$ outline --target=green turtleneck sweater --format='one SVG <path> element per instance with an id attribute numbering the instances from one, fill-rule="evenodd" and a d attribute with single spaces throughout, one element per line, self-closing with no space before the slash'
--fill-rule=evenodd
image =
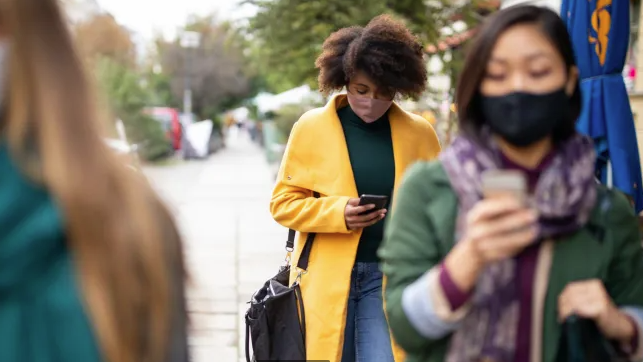
<path id="1" fill-rule="evenodd" d="M 101 358 L 96 340 L 83 304 L 71 256 L 65 242 L 64 222 L 60 211 L 47 191 L 26 179 L 13 162 L 5 145 L 0 145 L 0 263 L 0 350 L 0 362 L 100 362 Z"/>
<path id="2" fill-rule="evenodd" d="M 387 114 L 372 123 L 366 123 L 357 116 L 349 106 L 337 110 L 343 128 L 358 195 L 368 194 L 375 195 L 385 195 L 391 198 L 395 180 L 395 166 L 390 124 Z M 378 262 L 377 251 L 383 238 L 384 219 L 375 224 L 363 230 L 357 251 L 356 262 Z"/>

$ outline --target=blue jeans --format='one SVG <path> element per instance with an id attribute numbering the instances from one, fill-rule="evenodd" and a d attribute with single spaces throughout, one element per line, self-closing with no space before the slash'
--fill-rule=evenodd
<path id="1" fill-rule="evenodd" d="M 383 275 L 379 269 L 378 263 L 358 263 L 354 266 L 352 271 L 343 349 L 341 362 L 394 362 L 388 325 L 383 309 L 382 288 Z"/>

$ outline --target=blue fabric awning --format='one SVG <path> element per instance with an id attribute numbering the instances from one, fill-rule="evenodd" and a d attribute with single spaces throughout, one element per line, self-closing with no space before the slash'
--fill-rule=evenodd
<path id="1" fill-rule="evenodd" d="M 641 188 L 641 169 L 633 117 L 625 84 L 622 74 L 629 44 L 630 22 L 630 0 L 562 0 L 561 16 L 566 23 L 573 43 L 581 79 L 581 88 L 583 95 L 583 112 L 578 121 L 578 130 L 592 137 L 596 143 L 598 176 L 603 183 L 610 184 L 631 196 L 634 200 L 637 212 L 643 210 L 643 194 Z M 612 168 L 608 173 L 608 162 Z"/>

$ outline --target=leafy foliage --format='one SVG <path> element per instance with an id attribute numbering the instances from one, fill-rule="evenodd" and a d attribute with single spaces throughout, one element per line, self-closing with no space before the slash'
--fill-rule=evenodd
<path id="1" fill-rule="evenodd" d="M 107 58 L 130 67 L 134 66 L 136 58 L 136 51 L 135 46 L 131 38 L 129 31 L 117 23 L 113 16 L 109 14 L 98 14 L 81 23 L 75 25 L 74 30 L 77 43 L 82 55 L 89 61 L 93 61 L 102 58 Z"/>
<path id="2" fill-rule="evenodd" d="M 143 88 L 142 79 L 136 68 L 136 49 L 128 30 L 118 24 L 110 14 L 99 14 L 79 24 L 75 24 L 73 28 L 76 42 L 81 54 L 89 66 L 103 95 L 105 109 L 108 113 L 107 119 L 112 122 L 119 118 L 123 121 L 129 141 L 141 145 L 141 157 L 149 160 L 159 158 L 169 152 L 170 146 L 159 123 L 153 119 L 143 114 L 143 109 L 149 105 L 158 87 L 151 89 Z M 163 82 L 161 77 L 157 82 Z M 163 97 L 163 93 L 156 96 Z"/>
<path id="3" fill-rule="evenodd" d="M 303 102 L 294 104 L 285 104 L 277 110 L 266 115 L 267 119 L 272 119 L 281 138 L 278 141 L 282 143 L 286 143 L 295 122 L 300 118 L 302 114 L 314 108 L 322 106 L 322 105 L 313 100 L 304 100 Z"/>
<path id="4" fill-rule="evenodd" d="M 298 120 L 302 114 L 306 112 L 309 108 L 303 105 L 295 104 L 285 105 L 278 110 L 273 114 L 275 125 L 279 134 L 283 139 L 278 140 L 281 144 L 286 142 L 294 124 Z"/>
<path id="5" fill-rule="evenodd" d="M 171 92 L 174 99 L 181 99 L 185 86 L 186 77 L 189 77 L 190 85 L 193 95 L 193 111 L 202 118 L 215 119 L 221 111 L 240 105 L 244 100 L 256 93 L 254 75 L 246 65 L 243 42 L 233 30 L 229 24 L 218 22 L 213 14 L 202 17 L 195 17 L 183 28 L 188 31 L 193 31 L 200 34 L 200 41 L 198 47 L 191 49 L 182 48 L 179 39 L 169 42 L 159 39 L 156 44 L 160 59 L 160 63 L 169 83 Z"/>
<path id="6" fill-rule="evenodd" d="M 166 74 L 159 72 L 150 71 L 145 74 L 145 78 L 147 89 L 150 94 L 149 106 L 180 108 L 181 104 L 180 100 L 175 95 L 172 91 L 171 84 L 171 78 Z"/>
<path id="7" fill-rule="evenodd" d="M 148 105 L 148 94 L 141 85 L 139 74 L 109 58 L 99 58 L 96 63 L 96 74 L 112 115 L 123 120 L 130 143 L 142 144 L 141 155 L 144 159 L 153 160 L 166 155 L 170 147 L 160 123 L 143 113 L 143 109 Z"/>
<path id="8" fill-rule="evenodd" d="M 456 17 L 474 26 L 480 19 L 476 11 L 482 0 L 464 1 L 442 0 L 322 0 L 318 1 L 296 0 L 246 0 L 258 8 L 258 12 L 249 22 L 246 32 L 255 41 L 251 54 L 260 73 L 264 75 L 271 89 L 277 91 L 282 91 L 305 83 L 315 89 L 316 83 L 317 71 L 314 67 L 314 61 L 319 54 L 324 40 L 333 32 L 343 27 L 356 25 L 364 26 L 374 17 L 383 13 L 388 13 L 399 17 L 426 45 L 438 42 L 441 37 L 441 29 L 451 27 Z M 451 70 L 447 61 L 446 66 L 447 75 Z"/>
<path id="9" fill-rule="evenodd" d="M 324 39 L 333 32 L 343 27 L 355 25 L 364 25 L 373 17 L 385 10 L 380 0 L 358 0 L 352 1 L 334 0 L 316 1 L 294 0 L 256 0 L 251 2 L 259 9 L 255 17 L 250 19 L 248 31 L 257 42 L 253 54 L 260 72 L 266 76 L 268 82 L 275 91 L 279 92 L 304 84 L 316 87 L 317 71 L 314 67 L 314 61 L 320 51 Z"/>

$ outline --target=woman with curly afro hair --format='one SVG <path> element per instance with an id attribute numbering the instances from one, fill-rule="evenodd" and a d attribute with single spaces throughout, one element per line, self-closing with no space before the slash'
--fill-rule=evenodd
<path id="1" fill-rule="evenodd" d="M 382 299 L 383 277 L 379 267 L 378 249 L 383 237 L 384 221 L 394 192 L 408 166 L 416 161 L 434 159 L 441 150 L 435 131 L 425 119 L 402 110 L 394 101 L 395 96 L 419 96 L 426 87 L 427 73 L 421 45 L 405 26 L 385 14 L 374 19 L 365 27 L 348 27 L 334 33 L 324 42 L 322 53 L 317 60 L 320 90 L 326 94 L 346 89 L 347 94 L 334 95 L 325 107 L 307 112 L 294 124 L 282 162 L 270 205 L 273 217 L 282 225 L 301 233 L 293 251 L 293 265 L 299 263 L 298 268 L 292 268 L 291 281 L 297 280 L 301 285 L 306 319 L 306 351 L 308 360 L 388 362 L 402 361 L 402 357 L 391 341 Z"/>

